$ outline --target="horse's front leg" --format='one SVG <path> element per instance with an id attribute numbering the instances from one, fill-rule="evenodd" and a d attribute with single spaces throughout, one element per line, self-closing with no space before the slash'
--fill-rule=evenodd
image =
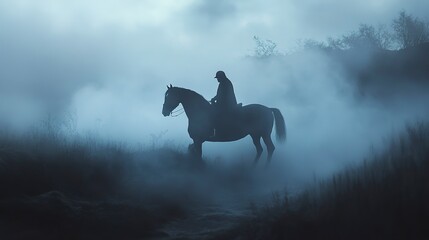
<path id="1" fill-rule="evenodd" d="M 194 140 L 194 143 L 193 143 L 195 151 L 195 156 L 198 160 L 202 160 L 202 144 L 203 142 L 199 140 Z"/>
<path id="2" fill-rule="evenodd" d="M 200 160 L 202 159 L 202 144 L 203 142 L 199 140 L 194 140 L 194 142 L 188 146 L 188 152 L 194 157 Z"/>
<path id="3" fill-rule="evenodd" d="M 192 155 L 195 150 L 195 148 L 194 143 L 190 144 L 188 146 L 188 153 L 192 153 Z"/>

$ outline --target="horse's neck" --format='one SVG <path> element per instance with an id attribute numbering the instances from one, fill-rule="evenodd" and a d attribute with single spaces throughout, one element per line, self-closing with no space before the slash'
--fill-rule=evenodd
<path id="1" fill-rule="evenodd" d="M 192 91 L 187 89 L 181 89 L 181 94 L 182 98 L 181 102 L 186 114 L 188 117 L 190 119 L 199 115 L 204 114 L 205 111 L 202 112 L 203 109 L 208 109 L 209 105 L 209 103 L 201 96 L 195 92 Z"/>

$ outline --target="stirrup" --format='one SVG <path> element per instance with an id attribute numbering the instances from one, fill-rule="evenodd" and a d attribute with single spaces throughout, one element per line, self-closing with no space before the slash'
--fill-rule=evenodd
<path id="1" fill-rule="evenodd" d="M 214 127 L 213 131 L 213 135 L 209 136 L 209 140 L 211 138 L 214 138 L 216 135 L 216 130 Z"/>

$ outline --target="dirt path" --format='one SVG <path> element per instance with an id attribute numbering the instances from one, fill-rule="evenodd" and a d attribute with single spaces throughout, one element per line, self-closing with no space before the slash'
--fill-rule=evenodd
<path id="1" fill-rule="evenodd" d="M 206 239 L 231 227 L 238 223 L 243 218 L 251 216 L 252 214 L 248 204 L 243 204 L 238 203 L 234 204 L 229 204 L 215 205 L 197 208 L 186 218 L 174 221 L 166 225 L 162 230 L 165 234 L 166 233 L 169 237 L 163 239 Z"/>

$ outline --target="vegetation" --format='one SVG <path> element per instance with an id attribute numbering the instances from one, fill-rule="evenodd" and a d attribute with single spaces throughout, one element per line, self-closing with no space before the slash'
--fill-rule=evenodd
<path id="1" fill-rule="evenodd" d="M 429 41 L 429 23 L 424 21 L 405 12 L 401 11 L 396 18 L 391 21 L 391 30 L 385 25 L 380 25 L 376 27 L 368 24 L 360 24 L 357 30 L 351 32 L 340 37 L 329 37 L 326 42 L 307 39 L 299 42 L 299 45 L 305 50 L 313 49 L 322 50 L 346 50 L 350 49 L 385 50 L 395 50 L 406 49 L 418 46 Z M 281 55 L 277 48 L 277 44 L 271 40 L 263 40 L 256 36 L 253 38 L 256 44 L 253 56 L 260 59 L 265 59 L 271 56 L 277 56 Z"/>
<path id="2" fill-rule="evenodd" d="M 394 19 L 392 24 L 394 31 L 393 36 L 400 48 L 405 49 L 405 48 L 414 47 L 425 42 L 429 42 L 429 24 L 419 19 L 408 14 L 404 11 L 401 11 L 398 17 Z"/>
<path id="3" fill-rule="evenodd" d="M 408 128 L 405 133 L 391 141 L 390 147 L 380 154 L 375 154 L 359 166 L 349 168 L 343 172 L 336 174 L 329 180 L 322 181 L 295 197 L 291 197 L 286 194 L 282 198 L 278 193 L 274 193 L 272 203 L 262 208 L 252 207 L 254 211 L 254 217 L 246 221 L 239 227 L 217 238 L 220 239 L 428 239 L 429 231 L 427 227 L 429 223 L 429 123 L 421 123 Z"/>
<path id="4" fill-rule="evenodd" d="M 357 48 L 360 49 L 367 48 L 371 49 L 394 50 L 405 49 L 418 46 L 419 45 L 429 41 L 429 24 L 416 17 L 411 16 L 404 11 L 401 11 L 397 18 L 393 19 L 391 25 L 393 30 L 389 30 L 384 24 L 377 27 L 366 24 L 361 24 L 356 32 L 354 31 L 339 38 L 328 38 L 327 44 L 323 43 L 308 45 L 306 47 L 321 47 L 322 49 L 335 50 L 341 50 Z"/>
<path id="5" fill-rule="evenodd" d="M 305 40 L 300 42 L 300 50 L 288 55 L 283 55 L 275 50 L 277 45 L 270 40 L 262 41 L 257 38 L 255 52 L 253 58 L 259 61 L 273 60 L 282 65 L 294 62 L 298 59 L 305 59 L 308 63 L 312 60 L 320 59 L 321 63 L 329 63 L 332 67 L 329 71 L 342 73 L 341 77 L 344 82 L 353 86 L 355 90 L 354 95 L 358 98 L 371 98 L 383 102 L 404 97 L 410 92 L 403 89 L 423 89 L 429 85 L 429 24 L 402 11 L 391 23 L 391 29 L 386 25 L 381 25 L 377 27 L 367 24 L 361 24 L 357 30 L 337 38 L 330 37 L 327 41 Z M 300 65 L 316 75 L 320 73 L 313 71 L 313 66 L 304 64 Z"/>
<path id="6" fill-rule="evenodd" d="M 385 26 L 382 25 L 377 28 L 373 26 L 366 24 L 361 24 L 356 32 L 355 30 L 349 34 L 337 39 L 331 38 L 328 39 L 328 44 L 325 48 L 336 50 L 341 50 L 357 48 L 358 49 L 389 49 L 392 45 L 393 40 L 392 40 L 391 35 L 387 30 Z"/>
<path id="7" fill-rule="evenodd" d="M 268 39 L 261 39 L 257 36 L 254 36 L 253 38 L 255 42 L 256 46 L 254 50 L 254 57 L 262 59 L 267 58 L 272 56 L 276 56 L 280 55 L 280 54 L 277 49 L 277 44 L 274 42 Z"/>
<path id="8" fill-rule="evenodd" d="M 249 191 L 255 187 L 254 171 L 246 171 L 243 163 L 225 165 L 218 160 L 203 164 L 196 162 L 185 153 L 170 145 L 133 148 L 123 144 L 101 140 L 95 137 L 86 137 L 61 131 L 56 123 L 48 120 L 42 129 L 23 134 L 14 134 L 0 129 L 0 229 L 1 239 L 131 239 L 164 238 L 181 235 L 168 228 L 168 223 L 192 217 L 196 210 L 223 201 L 225 196 L 241 196 L 237 189 Z M 225 228 L 236 221 L 233 217 L 221 215 L 218 226 Z M 204 221 L 214 224 L 208 215 Z M 202 217 L 197 222 L 205 228 Z M 203 234 L 213 234 L 209 231 Z"/>
<path id="9" fill-rule="evenodd" d="M 0 136 L 0 222 L 2 239 L 97 239 L 142 238 L 164 235 L 158 229 L 164 224 L 185 214 L 186 205 L 181 203 L 179 198 L 169 199 L 172 195 L 162 196 L 160 189 L 148 187 L 141 173 L 147 170 L 146 176 L 150 174 L 149 169 L 157 169 L 157 162 L 162 161 L 164 171 L 180 161 L 182 168 L 186 168 L 186 154 L 170 149 L 161 149 L 133 151 L 117 143 L 104 142 L 88 137 L 67 138 L 58 131 L 35 131 L 20 136 L 4 132 Z M 175 159 L 173 163 L 167 159 Z"/>

